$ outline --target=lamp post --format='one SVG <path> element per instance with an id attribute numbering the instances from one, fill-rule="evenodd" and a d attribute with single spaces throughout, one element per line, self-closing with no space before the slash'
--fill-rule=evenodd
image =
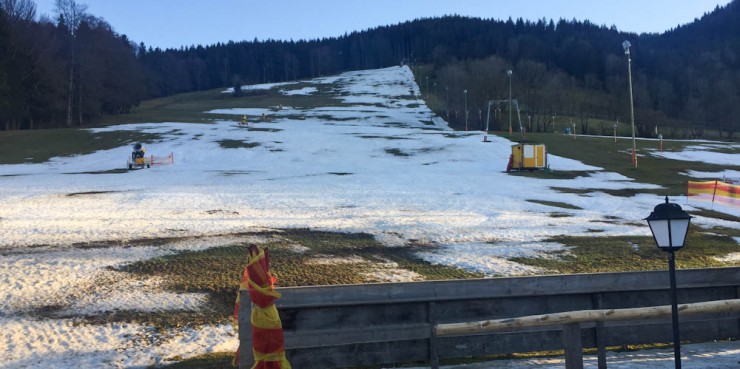
<path id="1" fill-rule="evenodd" d="M 468 118 L 467 99 L 467 94 L 468 90 L 466 88 L 464 91 L 464 96 L 465 120 L 465 131 L 469 130 L 468 129 Z"/>
<path id="2" fill-rule="evenodd" d="M 509 129 L 509 133 L 511 136 L 512 132 L 512 87 L 511 89 L 512 84 L 511 79 L 512 81 L 512 74 L 513 74 L 512 70 L 507 70 L 507 74 L 509 78 Z"/>
<path id="3" fill-rule="evenodd" d="M 446 95 L 446 108 L 447 122 L 449 122 L 449 90 L 447 86 L 445 87 Z"/>
<path id="4" fill-rule="evenodd" d="M 676 287 L 675 262 L 675 251 L 683 248 L 691 218 L 679 205 L 668 202 L 668 198 L 666 195 L 665 202 L 656 206 L 651 214 L 646 218 L 658 248 L 669 253 L 669 266 L 672 313 L 672 322 L 675 368 L 681 369 L 680 344 L 680 336 L 678 314 L 678 301 Z"/>
<path id="5" fill-rule="evenodd" d="M 483 142 L 491 142 L 487 140 L 487 135 L 489 128 L 490 117 L 491 103 L 493 102 L 489 101 L 488 103 L 487 112 L 486 126 L 485 127 Z"/>
<path id="6" fill-rule="evenodd" d="M 632 163 L 635 168 L 637 168 L 636 146 L 635 137 L 634 109 L 633 98 L 633 94 L 631 72 L 631 56 L 630 51 L 631 43 L 626 40 L 622 43 L 622 45 L 625 51 L 625 55 L 627 56 L 628 64 L 629 96 L 630 94 L 630 112 L 631 116 L 632 136 L 633 149 L 632 150 Z"/>
<path id="7" fill-rule="evenodd" d="M 617 140 L 617 124 L 615 124 L 617 123 L 613 124 L 613 129 L 614 141 L 616 144 Z"/>
<path id="8" fill-rule="evenodd" d="M 427 76 L 425 77 L 426 83 L 426 96 L 425 96 L 427 100 L 429 97 L 429 76 Z"/>

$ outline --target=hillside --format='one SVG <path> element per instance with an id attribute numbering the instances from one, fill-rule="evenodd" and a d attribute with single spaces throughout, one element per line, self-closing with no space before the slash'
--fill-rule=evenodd
<path id="1" fill-rule="evenodd" d="M 632 42 L 635 101 L 639 136 L 654 136 L 655 127 L 668 127 L 660 133 L 674 137 L 704 137 L 708 131 L 730 140 L 740 126 L 740 78 L 737 74 L 740 34 L 737 30 L 738 0 L 691 23 L 658 35 L 634 35 L 586 22 L 562 20 L 488 20 L 453 16 L 416 20 L 320 40 L 300 41 L 245 41 L 193 46 L 176 50 L 153 49 L 114 33 L 110 25 L 93 16 L 79 24 L 81 28 L 71 35 L 67 24 L 38 23 L 30 20 L 0 22 L 0 41 L 0 82 L 0 96 L 6 107 L 0 117 L 0 129 L 8 130 L 98 124 L 103 116 L 127 113 L 143 99 L 240 84 L 286 81 L 330 75 L 343 71 L 385 67 L 405 63 L 424 66 L 424 76 L 435 89 L 436 112 L 459 111 L 448 119 L 453 128 L 464 129 L 462 90 L 470 90 L 470 110 L 486 109 L 483 102 L 508 96 L 506 70 L 513 70 L 512 93 L 526 102 L 527 112 L 543 126 L 549 116 L 567 116 L 583 122 L 587 119 L 628 120 L 626 61 L 620 44 L 627 38 Z M 78 55 L 69 48 L 74 43 L 84 45 Z M 471 65 L 485 63 L 483 74 Z M 486 85 L 471 83 L 484 77 Z"/>
<path id="2" fill-rule="evenodd" d="M 190 95 L 189 107 L 227 102 L 223 109 L 209 108 L 210 122 L 135 123 L 80 130 L 101 145 L 97 150 L 68 148 L 65 155 L 20 158 L 23 163 L 0 165 L 0 298 L 4 302 L 0 325 L 10 345 L 0 346 L 3 364 L 13 368 L 54 367 L 152 366 L 215 352 L 226 358 L 237 348 L 234 327 L 229 319 L 248 243 L 270 247 L 272 268 L 281 286 L 405 281 L 566 272 L 630 270 L 665 268 L 664 256 L 657 250 L 643 218 L 664 198 L 666 183 L 644 183 L 613 171 L 550 154 L 550 173 L 514 175 L 503 172 L 513 143 L 504 137 L 490 136 L 491 143 L 481 143 L 481 133 L 454 132 L 419 99 L 420 89 L 408 67 L 390 67 L 282 84 L 250 86 L 244 90 L 263 92 L 235 100 L 226 92 L 210 91 L 210 98 L 198 105 Z M 706 203 L 684 204 L 683 195 L 669 193 L 695 216 L 687 247 L 681 253 L 679 268 L 737 265 L 737 214 L 717 218 Z M 680 165 L 686 172 L 673 173 L 683 179 L 740 176 L 740 168 L 731 161 L 740 147 L 703 141 L 673 142 L 671 155 L 659 152 L 640 139 L 642 164 Z M 147 152 L 161 157 L 173 152 L 174 164 L 133 171 L 124 170 L 134 137 L 144 139 Z M 551 135 L 567 149 L 601 147 L 607 157 L 628 157 L 608 138 Z M 178 98 L 160 102 L 162 110 L 180 103 Z M 28 139 L 5 145 L 33 146 Z M 258 104 L 265 101 L 279 101 L 282 107 Z M 246 114 L 249 126 L 239 123 Z"/>

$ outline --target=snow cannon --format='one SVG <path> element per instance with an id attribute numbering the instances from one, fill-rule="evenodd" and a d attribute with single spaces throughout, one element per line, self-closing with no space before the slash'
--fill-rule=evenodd
<path id="1" fill-rule="evenodd" d="M 130 170 L 146 168 L 150 168 L 150 163 L 146 157 L 146 151 L 144 147 L 141 143 L 136 143 L 133 147 L 133 151 L 128 161 L 128 169 Z"/>

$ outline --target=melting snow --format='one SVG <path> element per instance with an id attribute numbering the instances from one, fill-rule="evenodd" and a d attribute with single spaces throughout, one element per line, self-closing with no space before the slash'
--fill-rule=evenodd
<path id="1" fill-rule="evenodd" d="M 217 236 L 281 228 L 299 228 L 370 233 L 389 248 L 414 244 L 430 246 L 420 256 L 433 263 L 459 266 L 491 275 L 531 274 L 538 271 L 508 260 L 514 257 L 547 257 L 551 252 L 568 251 L 560 244 L 538 242 L 555 235 L 592 235 L 595 227 L 603 235 L 650 235 L 642 220 L 662 198 L 647 194 L 629 198 L 612 196 L 598 190 L 629 188 L 658 188 L 572 160 L 550 155 L 551 169 L 584 172 L 575 180 L 535 179 L 504 174 L 512 142 L 489 135 L 491 143 L 481 144 L 481 133 L 453 132 L 423 104 L 409 68 L 394 68 L 355 72 L 303 82 L 332 89 L 341 106 L 310 109 L 288 107 L 272 108 L 216 109 L 210 113 L 235 114 L 234 121 L 218 121 L 211 124 L 145 123 L 98 128 L 93 131 L 132 131 L 161 134 L 161 138 L 147 147 L 149 153 L 161 156 L 174 153 L 175 165 L 120 173 L 110 171 L 124 168 L 131 149 L 125 146 L 72 157 L 58 157 L 41 164 L 0 165 L 0 295 L 1 367 L 93 368 L 157 365 L 174 356 L 186 357 L 207 352 L 236 350 L 236 336 L 231 325 L 204 326 L 198 329 L 171 329 L 158 332 L 137 324 L 82 324 L 72 319 L 30 318 L 28 312 L 53 307 L 63 314 L 91 314 L 114 310 L 139 310 L 198 309 L 206 297 L 200 294 L 175 294 L 161 291 L 159 279 L 137 280 L 114 270 L 120 265 L 185 250 L 195 250 L 237 242 L 265 242 L 260 238 Z M 371 281 L 407 281 L 421 278 L 389 262 L 375 263 L 366 276 Z M 682 160 L 708 160 L 736 165 L 738 154 L 702 154 L 715 148 L 706 144 L 679 154 Z M 115 241 L 185 237 L 182 241 L 126 247 L 115 246 Z M 241 114 L 271 118 L 244 128 L 238 124 Z M 218 143 L 227 139 L 257 144 L 250 148 L 224 148 Z M 734 226 L 727 221 L 696 217 L 694 224 Z M 588 194 L 560 193 L 551 187 L 590 189 Z M 244 86 L 243 90 L 277 88 L 291 83 Z M 318 90 L 310 86 L 288 92 L 310 94 Z M 572 204 L 573 210 L 532 201 Z M 78 243 L 90 244 L 101 241 L 108 243 L 86 248 L 73 247 Z M 306 251 L 299 245 L 292 246 L 295 252 Z"/>

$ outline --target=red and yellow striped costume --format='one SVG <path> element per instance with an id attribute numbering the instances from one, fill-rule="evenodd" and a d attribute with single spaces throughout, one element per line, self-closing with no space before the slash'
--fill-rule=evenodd
<path id="1" fill-rule="evenodd" d="M 280 297 L 280 293 L 274 290 L 275 278 L 269 273 L 269 257 L 265 249 L 260 249 L 254 246 L 250 246 L 250 253 L 248 262 L 241 284 L 241 289 L 248 289 L 252 303 L 252 309 L 251 318 L 253 351 L 255 362 L 251 369 L 290 369 L 291 367 L 285 356 L 283 331 L 281 321 L 277 310 L 274 301 Z M 239 350 L 234 363 L 238 363 Z M 238 304 L 234 312 L 238 313 Z"/>

